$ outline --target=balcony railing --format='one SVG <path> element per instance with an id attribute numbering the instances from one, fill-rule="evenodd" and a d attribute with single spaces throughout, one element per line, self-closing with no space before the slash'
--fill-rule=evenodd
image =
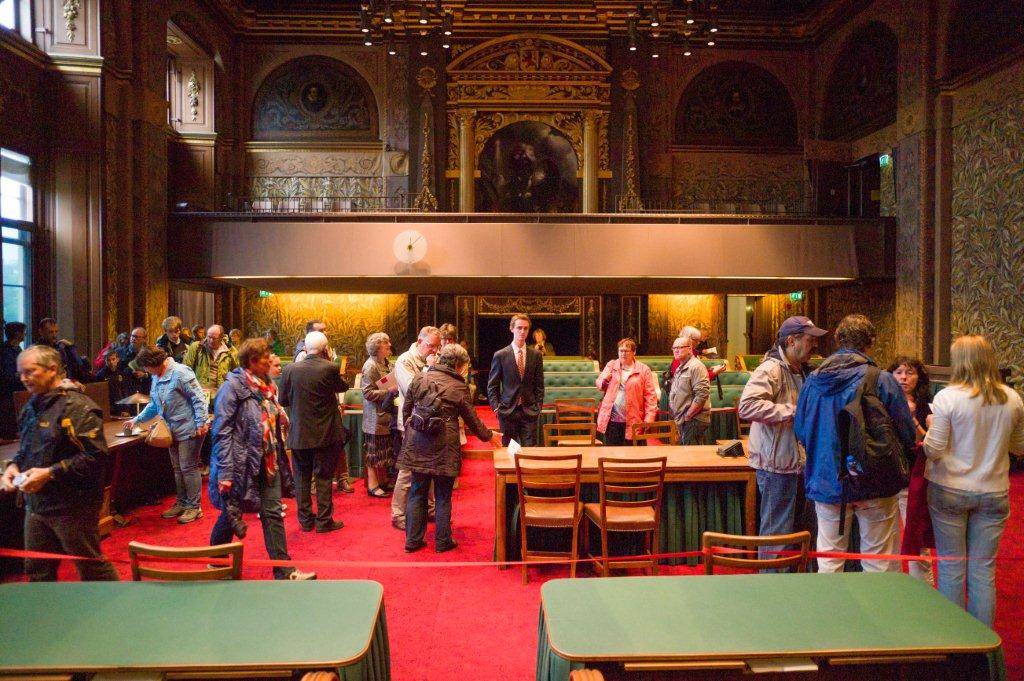
<path id="1" fill-rule="evenodd" d="M 403 192 L 392 196 L 370 196 L 358 195 L 336 196 L 275 196 L 247 197 L 236 200 L 233 206 L 229 204 L 227 208 L 232 212 L 263 214 L 347 213 L 374 212 L 399 212 L 412 210 L 410 197 Z"/>

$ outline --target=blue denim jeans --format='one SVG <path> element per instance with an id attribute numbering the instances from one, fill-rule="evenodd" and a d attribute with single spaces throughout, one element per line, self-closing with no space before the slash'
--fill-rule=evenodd
<path id="1" fill-rule="evenodd" d="M 291 560 L 287 550 L 283 511 L 281 500 L 281 475 L 277 474 L 272 485 L 260 487 L 261 500 L 260 517 L 265 547 L 269 558 L 275 560 Z M 234 537 L 230 518 L 226 508 L 220 514 L 211 532 L 210 544 L 214 545 L 230 543 Z M 274 567 L 273 572 L 275 579 L 287 579 L 294 569 L 290 567 Z"/>
<path id="2" fill-rule="evenodd" d="M 795 525 L 798 499 L 801 477 L 799 473 L 785 474 L 756 469 L 756 478 L 760 497 L 759 522 L 759 536 L 793 533 Z M 787 546 L 769 546 L 758 548 L 758 559 L 768 559 L 778 557 L 770 552 L 792 548 Z M 778 572 L 774 569 L 766 569 L 761 572 Z"/>
<path id="3" fill-rule="evenodd" d="M 199 508 L 202 484 L 201 464 L 200 453 L 204 437 L 193 437 L 187 439 L 173 442 L 168 450 L 174 475 L 176 491 L 176 503 L 186 509 Z"/>
<path id="4" fill-rule="evenodd" d="M 995 559 L 1009 513 L 1009 492 L 981 493 L 957 490 L 930 482 L 928 488 L 928 502 L 938 556 L 967 556 L 967 560 L 942 560 L 937 563 L 938 587 L 942 594 L 962 608 L 965 604 L 965 575 L 966 579 L 966 608 L 969 614 L 991 627 L 994 621 L 995 603 Z"/>

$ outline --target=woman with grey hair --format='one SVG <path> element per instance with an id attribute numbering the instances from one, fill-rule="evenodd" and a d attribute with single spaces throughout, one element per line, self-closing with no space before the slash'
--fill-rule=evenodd
<path id="1" fill-rule="evenodd" d="M 436 523 L 435 550 L 439 553 L 453 550 L 457 545 L 451 534 L 451 499 L 454 480 L 458 472 L 461 455 L 458 419 L 462 418 L 475 435 L 483 441 L 489 441 L 496 447 L 501 447 L 501 433 L 489 429 L 482 423 L 470 401 L 468 386 L 460 373 L 469 361 L 467 350 L 454 343 L 441 348 L 435 364 L 413 378 L 403 408 L 403 420 L 406 435 L 398 462 L 399 469 L 411 471 L 412 480 L 406 510 L 406 552 L 418 551 L 426 545 L 424 538 L 426 528 L 428 492 L 433 482 L 436 501 Z"/>
<path id="2" fill-rule="evenodd" d="M 362 368 L 360 386 L 363 396 L 363 413 L 362 428 L 364 435 L 365 457 L 367 476 L 367 495 L 384 499 L 390 495 L 386 488 L 388 471 L 395 461 L 395 441 L 394 432 L 397 432 L 395 399 L 398 394 L 398 385 L 391 373 L 392 368 L 388 360 L 391 349 L 390 338 L 385 332 L 371 333 L 366 342 L 367 359 Z M 389 378 L 389 383 L 378 385 L 384 378 Z"/>

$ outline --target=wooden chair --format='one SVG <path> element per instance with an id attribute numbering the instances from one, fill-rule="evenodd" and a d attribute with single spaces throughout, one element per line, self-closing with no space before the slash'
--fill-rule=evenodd
<path id="1" fill-rule="evenodd" d="M 302 676 L 301 681 L 339 681 L 339 677 L 335 672 L 318 671 L 316 672 L 308 672 Z"/>
<path id="2" fill-rule="evenodd" d="M 550 423 L 543 425 L 543 439 L 545 447 L 560 446 L 596 446 L 597 425 L 593 423 Z"/>
<path id="3" fill-rule="evenodd" d="M 556 419 L 555 423 L 595 423 L 597 412 L 597 400 L 592 398 L 568 398 L 555 400 L 554 404 Z"/>
<path id="4" fill-rule="evenodd" d="M 677 424 L 672 420 L 665 421 L 643 422 L 631 424 L 631 435 L 634 446 L 639 446 L 640 442 L 656 441 L 660 444 L 669 445 L 677 445 L 680 441 L 680 435 Z"/>
<path id="5" fill-rule="evenodd" d="M 569 681 L 606 681 L 601 671 L 590 669 L 582 669 L 570 672 Z"/>
<path id="6" fill-rule="evenodd" d="M 522 578 L 524 584 L 528 582 L 528 562 L 555 557 L 577 558 L 579 525 L 582 514 L 582 505 L 580 501 L 580 478 L 582 459 L 581 454 L 570 454 L 554 456 L 537 456 L 520 454 L 515 457 L 521 541 Z M 571 547 L 569 552 L 549 551 L 531 551 L 528 546 L 527 527 L 552 528 L 571 528 Z M 577 565 L 574 561 L 570 566 L 570 577 L 575 578 Z"/>
<path id="7" fill-rule="evenodd" d="M 804 572 L 807 566 L 811 535 L 807 530 L 795 533 L 783 535 L 749 536 L 733 535 L 711 532 L 704 532 L 702 537 L 705 571 L 708 576 L 713 574 L 715 565 L 759 570 L 795 567 L 797 572 Z M 744 557 L 750 553 L 755 553 L 758 547 L 788 546 L 797 545 L 800 553 L 796 555 L 761 559 Z M 717 553 L 713 551 L 717 547 L 744 549 L 743 553 Z"/>
<path id="8" fill-rule="evenodd" d="M 128 543 L 128 550 L 133 581 L 141 581 L 143 577 L 169 581 L 202 581 L 226 579 L 241 579 L 243 544 L 239 542 L 212 546 L 190 547 L 172 547 L 151 545 L 133 541 Z M 230 565 L 211 567 L 201 564 L 183 563 L 184 569 L 170 569 L 146 567 L 140 564 L 140 558 L 158 559 L 163 558 L 221 558 L 231 557 Z"/>
<path id="9" fill-rule="evenodd" d="M 599 529 L 601 534 L 601 569 L 603 577 L 609 576 L 612 562 L 619 568 L 650 567 L 652 574 L 657 574 L 657 560 L 649 557 L 631 560 L 615 560 L 609 556 L 608 532 L 624 532 L 643 533 L 646 556 L 652 556 L 658 553 L 659 536 L 662 500 L 667 457 L 635 458 L 603 458 L 598 459 L 599 503 L 584 503 L 584 514 L 589 521 L 586 525 L 585 542 L 589 555 L 589 544 L 587 539 L 591 522 Z"/>

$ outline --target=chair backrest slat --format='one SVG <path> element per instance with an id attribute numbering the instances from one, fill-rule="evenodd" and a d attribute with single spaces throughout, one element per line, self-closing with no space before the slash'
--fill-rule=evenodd
<path id="1" fill-rule="evenodd" d="M 680 436 L 678 427 L 674 421 L 668 420 L 666 421 L 640 422 L 632 424 L 631 429 L 632 442 L 635 446 L 642 442 L 656 441 L 662 444 L 671 445 L 677 445 L 680 441 Z"/>
<path id="2" fill-rule="evenodd" d="M 655 525 L 660 517 L 661 505 L 667 461 L 667 457 L 658 457 L 631 459 L 605 457 L 600 457 L 598 461 L 599 483 L 599 493 L 602 517 L 606 517 L 606 507 L 634 508 L 642 506 L 652 506 L 655 513 Z M 618 499 L 608 495 L 639 495 L 641 499 Z"/>
<path id="3" fill-rule="evenodd" d="M 222 579 L 241 579 L 243 544 L 239 542 L 212 546 L 190 547 L 173 547 L 152 545 L 134 541 L 129 543 L 128 550 L 133 581 L 140 581 L 144 577 L 169 581 L 204 581 Z M 184 558 L 211 559 L 226 557 L 231 559 L 230 564 L 209 569 L 204 563 L 198 568 L 193 568 L 191 563 L 183 563 L 186 567 L 178 569 L 157 568 L 140 564 L 140 559 L 148 559 L 158 561 L 162 558 Z"/>
<path id="4" fill-rule="evenodd" d="M 803 572 L 806 568 L 810 546 L 811 534 L 805 531 L 782 535 L 749 536 L 745 535 L 731 535 L 706 531 L 702 538 L 702 544 L 706 574 L 711 575 L 714 571 L 714 566 L 732 567 L 750 569 L 773 569 L 793 567 L 799 572 Z M 796 545 L 799 551 L 794 555 L 786 555 L 763 559 L 743 557 L 761 547 L 791 546 Z M 715 550 L 721 548 L 737 550 L 735 553 L 723 553 Z"/>
<path id="5" fill-rule="evenodd" d="M 585 446 L 593 446 L 596 442 L 596 424 L 592 422 L 584 423 L 554 423 L 544 424 L 543 429 L 544 446 L 549 447 L 561 444 Z"/>

